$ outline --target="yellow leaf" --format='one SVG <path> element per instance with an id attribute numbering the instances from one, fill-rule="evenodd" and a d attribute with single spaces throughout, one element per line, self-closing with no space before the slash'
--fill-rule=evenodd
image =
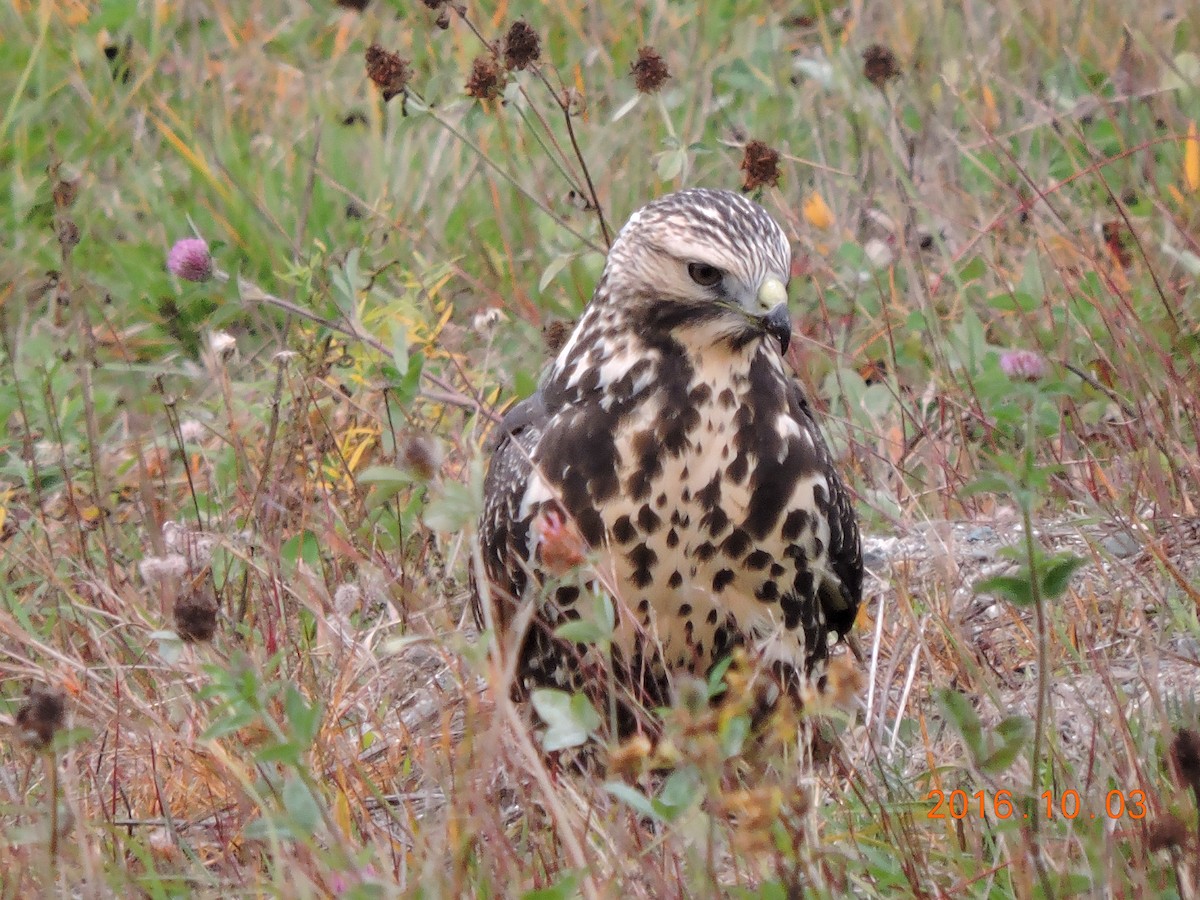
<path id="1" fill-rule="evenodd" d="M 1186 186 L 1192 191 L 1200 190 L 1200 136 L 1198 136 L 1196 122 L 1189 122 L 1188 132 L 1185 144 L 1184 173 Z"/>
<path id="2" fill-rule="evenodd" d="M 348 840 L 353 840 L 355 836 L 353 829 L 349 798 L 339 785 L 335 800 L 334 819 L 343 836 Z"/>
<path id="3" fill-rule="evenodd" d="M 990 134 L 998 128 L 1000 123 L 1000 119 L 994 94 L 988 85 L 982 85 L 982 95 L 984 110 L 982 121 L 984 127 Z"/>
<path id="4" fill-rule="evenodd" d="M 814 227 L 822 230 L 827 229 L 833 224 L 833 215 L 829 207 L 819 193 L 813 192 L 806 200 L 803 207 L 803 214 L 806 220 Z"/>

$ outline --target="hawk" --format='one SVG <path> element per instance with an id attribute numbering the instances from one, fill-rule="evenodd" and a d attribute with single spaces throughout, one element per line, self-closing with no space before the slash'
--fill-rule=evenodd
<path id="1" fill-rule="evenodd" d="M 474 610 L 482 623 L 487 601 L 499 634 L 517 641 L 516 694 L 535 687 L 600 688 L 609 681 L 588 665 L 589 649 L 555 636 L 557 626 L 581 616 L 596 583 L 613 596 L 612 679 L 641 705 L 656 706 L 670 702 L 670 674 L 683 671 L 702 676 L 739 645 L 789 685 L 819 678 L 831 644 L 850 629 L 861 600 L 862 566 L 859 531 L 849 498 L 802 390 L 784 361 L 792 327 L 786 299 L 791 253 L 785 233 L 764 209 L 736 192 L 693 188 L 664 196 L 634 213 L 616 238 L 590 303 L 532 396 L 514 406 L 501 422 L 485 482 L 485 506 L 479 525 L 486 593 L 475 583 Z M 561 542 L 583 543 L 596 561 L 591 583 L 567 579 L 547 558 L 547 542 Z"/>

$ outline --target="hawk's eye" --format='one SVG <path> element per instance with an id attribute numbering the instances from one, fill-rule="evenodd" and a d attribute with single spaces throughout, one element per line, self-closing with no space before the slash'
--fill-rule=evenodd
<path id="1" fill-rule="evenodd" d="M 723 271 L 716 267 L 702 263 L 693 262 L 688 264 L 687 271 L 692 280 L 697 284 L 704 287 L 711 287 L 720 283 L 723 276 Z"/>

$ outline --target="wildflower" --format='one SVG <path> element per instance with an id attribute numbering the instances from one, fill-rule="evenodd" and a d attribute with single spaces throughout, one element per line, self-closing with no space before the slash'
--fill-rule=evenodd
<path id="1" fill-rule="evenodd" d="M 357 585 L 349 583 L 342 583 L 335 589 L 333 597 L 333 607 L 339 614 L 348 614 L 358 608 L 362 602 L 362 591 Z"/>
<path id="2" fill-rule="evenodd" d="M 1038 381 L 1046 376 L 1048 367 L 1046 359 L 1040 354 L 1033 351 L 1023 350 L 1004 351 L 1000 357 L 1000 366 L 1002 370 L 1012 380 Z"/>
<path id="3" fill-rule="evenodd" d="M 22 739 L 33 747 L 40 749 L 49 745 L 55 733 L 63 727 L 65 719 L 65 701 L 62 692 L 44 685 L 31 685 L 27 691 L 25 703 L 18 709 L 15 719 Z"/>
<path id="4" fill-rule="evenodd" d="M 542 507 L 531 526 L 534 532 L 539 560 L 545 570 L 554 575 L 563 575 L 584 562 L 587 545 L 575 524 L 556 501 L 551 501 Z"/>
<path id="5" fill-rule="evenodd" d="M 179 428 L 179 435 L 181 440 L 186 443 L 198 443 L 204 440 L 208 435 L 208 429 L 202 422 L 192 419 L 188 419 L 181 422 Z"/>
<path id="6" fill-rule="evenodd" d="M 900 70 L 895 56 L 891 49 L 882 45 L 876 44 L 868 47 L 862 53 L 864 77 L 877 88 L 881 88 L 889 81 L 899 76 Z"/>
<path id="7" fill-rule="evenodd" d="M 749 192 L 765 186 L 775 186 L 781 176 L 778 168 L 780 153 L 762 141 L 752 140 L 746 144 L 740 168 L 746 174 L 742 190 Z"/>
<path id="8" fill-rule="evenodd" d="M 483 100 L 497 99 L 502 94 L 504 86 L 504 74 L 493 56 L 485 53 L 475 58 L 473 62 L 471 74 L 465 88 L 467 95 Z"/>
<path id="9" fill-rule="evenodd" d="M 372 44 L 365 52 L 366 69 L 368 76 L 380 89 L 385 102 L 402 93 L 411 77 L 411 69 L 407 61 L 397 54 L 386 50 L 378 44 Z"/>
<path id="10" fill-rule="evenodd" d="M 661 55 L 652 47 L 639 47 L 637 59 L 631 66 L 631 73 L 634 78 L 636 88 L 640 93 L 647 94 L 657 93 L 671 76 L 670 72 Z"/>
<path id="11" fill-rule="evenodd" d="M 476 313 L 472 319 L 472 328 L 477 332 L 484 334 L 490 333 L 505 317 L 503 311 L 495 307 L 490 307 Z"/>
<path id="12" fill-rule="evenodd" d="M 178 278 L 194 282 L 204 282 L 210 280 L 214 275 L 213 261 L 206 241 L 199 238 L 184 238 L 175 242 L 167 257 L 167 269 Z"/>
<path id="13" fill-rule="evenodd" d="M 522 20 L 517 20 L 510 27 L 504 41 L 504 54 L 505 66 L 509 71 L 518 70 L 523 70 L 538 61 L 540 54 L 540 37 L 532 27 Z"/>
<path id="14" fill-rule="evenodd" d="M 146 584 L 151 585 L 181 580 L 188 572 L 189 566 L 186 557 L 181 554 L 172 553 L 162 557 L 149 556 L 142 559 L 138 566 L 139 573 Z"/>

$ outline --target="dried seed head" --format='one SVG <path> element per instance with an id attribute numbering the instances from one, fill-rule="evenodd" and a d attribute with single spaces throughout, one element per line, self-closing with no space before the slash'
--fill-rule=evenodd
<path id="1" fill-rule="evenodd" d="M 80 241 L 80 232 L 76 223 L 72 219 L 64 218 L 58 222 L 56 233 L 62 254 L 65 258 Z"/>
<path id="2" fill-rule="evenodd" d="M 369 77 L 380 89 L 385 102 L 402 93 L 411 78 L 411 69 L 407 61 L 395 53 L 386 50 L 377 44 L 373 44 L 365 51 L 366 70 Z"/>
<path id="3" fill-rule="evenodd" d="M 842 653 L 830 658 L 825 675 L 824 693 L 833 706 L 840 709 L 850 709 L 861 693 L 864 686 L 864 676 L 850 654 Z"/>
<path id="4" fill-rule="evenodd" d="M 185 238 L 177 241 L 168 253 L 167 268 L 172 274 L 187 281 L 204 282 L 213 277 L 213 263 L 207 243 L 203 239 L 195 238 Z"/>
<path id="5" fill-rule="evenodd" d="M 607 771 L 615 777 L 633 779 L 640 777 L 646 771 L 653 748 L 651 741 L 644 734 L 638 733 L 609 752 Z"/>
<path id="6" fill-rule="evenodd" d="M 505 66 L 509 71 L 522 70 L 537 62 L 540 56 L 540 39 L 538 33 L 523 20 L 517 20 L 510 26 L 504 41 L 504 56 Z"/>
<path id="7" fill-rule="evenodd" d="M 195 578 L 189 588 L 185 588 L 174 605 L 174 616 L 176 631 L 184 642 L 210 641 L 214 635 L 217 627 L 218 613 L 218 602 L 207 570 Z"/>
<path id="8" fill-rule="evenodd" d="M 1172 769 L 1176 779 L 1181 786 L 1191 788 L 1200 800 L 1200 734 L 1191 729 L 1180 729 L 1171 743 L 1169 754 Z"/>
<path id="9" fill-rule="evenodd" d="M 542 331 L 543 340 L 547 350 L 551 355 L 556 355 L 566 343 L 573 328 L 572 322 L 556 319 L 545 324 Z"/>
<path id="10" fill-rule="evenodd" d="M 416 433 L 410 433 L 400 442 L 399 451 L 400 460 L 407 468 L 424 480 L 433 479 L 440 470 L 442 459 L 441 450 L 435 440 L 427 435 Z"/>
<path id="11" fill-rule="evenodd" d="M 80 178 L 69 180 L 60 178 L 55 184 L 52 195 L 55 206 L 59 209 L 67 209 L 73 205 L 78 194 Z"/>
<path id="12" fill-rule="evenodd" d="M 746 144 L 740 168 L 745 174 L 742 191 L 749 192 L 765 186 L 775 186 L 780 179 L 779 165 L 780 153 L 762 141 L 752 140 Z"/>
<path id="13" fill-rule="evenodd" d="M 467 95 L 482 100 L 491 100 L 500 97 L 503 91 L 505 82 L 505 74 L 493 56 L 485 52 L 474 59 L 471 74 L 465 88 Z"/>
<path id="14" fill-rule="evenodd" d="M 1188 838 L 1188 828 L 1176 815 L 1168 813 L 1151 824 L 1148 830 L 1146 841 L 1147 849 L 1152 852 L 1186 845 Z"/>
<path id="15" fill-rule="evenodd" d="M 62 692 L 45 685 L 34 684 L 28 688 L 25 702 L 16 712 L 16 723 L 22 738 L 27 744 L 38 749 L 44 748 L 50 744 L 56 732 L 63 727 L 65 720 L 65 699 Z"/>
<path id="16" fill-rule="evenodd" d="M 631 73 L 634 78 L 636 89 L 640 92 L 646 94 L 657 93 L 671 76 L 669 69 L 660 54 L 652 47 L 647 46 L 639 48 L 637 59 L 631 66 Z"/>
<path id="17" fill-rule="evenodd" d="M 895 56 L 891 49 L 883 45 L 875 44 L 866 48 L 862 53 L 864 77 L 872 84 L 878 88 L 882 88 L 887 82 L 899 76 L 900 70 Z"/>

